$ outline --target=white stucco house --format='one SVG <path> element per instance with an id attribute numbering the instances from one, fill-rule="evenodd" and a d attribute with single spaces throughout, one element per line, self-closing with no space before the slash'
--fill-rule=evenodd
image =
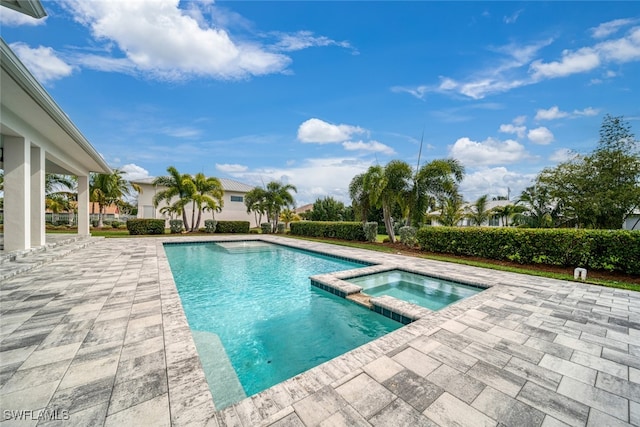
<path id="1" fill-rule="evenodd" d="M 224 191 L 223 201 L 224 205 L 221 212 L 217 212 L 213 213 L 213 217 L 217 220 L 234 221 L 249 221 L 252 228 L 260 225 L 256 223 L 255 215 L 246 213 L 246 207 L 244 203 L 244 197 L 247 192 L 251 191 L 254 187 L 232 180 L 223 178 L 219 178 Z M 156 208 L 153 204 L 153 198 L 160 191 L 164 190 L 165 187 L 152 185 L 155 178 L 146 178 L 132 181 L 140 186 L 142 192 L 138 194 L 138 218 L 153 218 L 166 220 L 166 227 L 168 227 L 169 216 L 163 215 L 159 210 L 166 205 L 164 202 Z M 212 212 L 204 212 L 201 224 L 201 228 L 204 223 L 204 219 L 212 219 Z M 188 206 L 185 213 L 190 220 L 192 211 Z M 176 202 L 173 199 L 171 203 Z M 177 219 L 181 219 L 180 215 Z"/>
<path id="2" fill-rule="evenodd" d="M 45 245 L 45 173 L 52 173 L 74 175 L 78 177 L 78 235 L 89 235 L 89 172 L 111 173 L 110 167 L 19 59 L 4 40 L 0 38 L 1 62 L 0 91 L 0 167 L 4 172 L 4 252 L 21 251 Z M 19 11 L 35 18 L 47 16 L 39 0 L 1 0 L 0 5 Z"/>

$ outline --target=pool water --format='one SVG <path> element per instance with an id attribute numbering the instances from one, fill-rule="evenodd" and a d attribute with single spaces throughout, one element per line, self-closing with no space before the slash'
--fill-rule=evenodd
<path id="1" fill-rule="evenodd" d="M 362 287 L 362 292 L 374 297 L 385 295 L 391 296 L 435 311 L 445 307 L 457 301 L 475 295 L 484 289 L 445 280 L 399 270 L 392 270 L 379 273 L 347 279 L 347 281 Z"/>
<path id="2" fill-rule="evenodd" d="M 401 327 L 401 324 L 351 302 L 311 286 L 309 276 L 336 271 L 363 267 L 363 264 L 262 242 L 226 242 L 222 243 L 164 244 L 165 250 L 192 334 L 217 408 L 221 409 L 247 396 L 252 395 Z"/>

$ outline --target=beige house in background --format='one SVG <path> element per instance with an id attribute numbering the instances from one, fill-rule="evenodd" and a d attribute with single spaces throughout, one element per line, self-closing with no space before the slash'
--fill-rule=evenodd
<path id="1" fill-rule="evenodd" d="M 249 221 L 251 228 L 259 226 L 256 222 L 255 215 L 246 213 L 246 207 L 244 203 L 244 197 L 247 192 L 251 191 L 254 187 L 232 180 L 223 178 L 219 178 L 224 190 L 224 194 L 223 199 L 224 205 L 221 212 L 215 212 L 214 215 L 215 220 L 234 221 Z M 168 215 L 161 214 L 159 210 L 167 204 L 163 201 L 157 208 L 153 206 L 153 198 L 160 191 L 164 190 L 166 187 L 152 185 L 155 178 L 146 178 L 132 181 L 140 186 L 142 191 L 138 196 L 138 218 L 166 219 L 166 227 L 168 227 L 170 218 Z M 205 219 L 212 219 L 212 213 L 208 211 L 203 213 L 203 217 L 200 226 L 203 227 Z M 191 219 L 192 211 L 189 206 L 186 210 L 187 218 Z M 173 199 L 171 203 L 176 202 Z M 181 216 L 175 219 L 181 219 Z"/>

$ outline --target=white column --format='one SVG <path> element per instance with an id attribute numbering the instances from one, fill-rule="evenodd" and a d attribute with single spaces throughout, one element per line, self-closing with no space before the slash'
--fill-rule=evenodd
<path id="1" fill-rule="evenodd" d="M 45 150 L 40 147 L 30 147 L 31 160 L 30 197 L 30 221 L 31 247 L 37 247 L 45 245 L 45 207 Z"/>
<path id="2" fill-rule="evenodd" d="M 77 234 L 87 236 L 90 234 L 89 221 L 89 175 L 84 176 L 78 176 L 78 218 L 77 222 L 78 228 Z"/>
<path id="3" fill-rule="evenodd" d="M 29 249 L 31 241 L 30 229 L 30 203 L 31 199 L 28 193 L 31 189 L 30 180 L 31 171 L 30 166 L 30 151 L 29 142 L 23 138 L 3 135 L 4 193 L 4 251 L 8 252 Z"/>

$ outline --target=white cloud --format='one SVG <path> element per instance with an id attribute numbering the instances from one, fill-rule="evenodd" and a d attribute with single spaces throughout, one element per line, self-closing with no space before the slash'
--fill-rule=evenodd
<path id="1" fill-rule="evenodd" d="M 573 113 L 574 116 L 594 116 L 598 114 L 599 114 L 599 110 L 591 107 L 588 107 L 582 110 L 574 110 Z"/>
<path id="2" fill-rule="evenodd" d="M 273 46 L 275 50 L 290 52 L 305 49 L 310 47 L 335 46 L 352 49 L 352 47 L 348 41 L 336 41 L 324 36 L 316 36 L 312 31 L 299 31 L 292 34 L 278 33 L 274 33 L 280 40 Z"/>
<path id="3" fill-rule="evenodd" d="M 14 27 L 21 26 L 36 26 L 45 24 L 47 17 L 37 19 L 19 12 L 13 10 L 3 6 L 0 10 L 0 26 Z"/>
<path id="4" fill-rule="evenodd" d="M 574 52 L 567 50 L 563 51 L 561 60 L 545 63 L 541 60 L 537 60 L 532 63 L 530 67 L 534 79 L 553 78 L 561 77 L 577 73 L 590 71 L 598 67 L 601 63 L 598 53 L 593 48 L 583 48 Z"/>
<path id="5" fill-rule="evenodd" d="M 591 29 L 592 36 L 595 38 L 603 38 L 608 36 L 616 32 L 621 28 L 632 24 L 638 21 L 635 19 L 628 18 L 626 19 L 618 19 L 603 23 L 598 26 Z"/>
<path id="6" fill-rule="evenodd" d="M 346 141 L 342 143 L 342 144 L 345 149 L 349 151 L 377 152 L 389 155 L 395 154 L 395 151 L 390 147 L 377 141 L 371 141 L 367 142 L 359 141 Z"/>
<path id="7" fill-rule="evenodd" d="M 535 144 L 542 145 L 547 145 L 551 143 L 554 139 L 554 135 L 548 128 L 544 127 L 540 127 L 533 129 L 529 130 L 527 136 L 529 140 Z"/>
<path id="8" fill-rule="evenodd" d="M 515 23 L 523 11 L 524 10 L 520 9 L 509 16 L 504 16 L 503 20 L 505 23 L 510 24 Z"/>
<path id="9" fill-rule="evenodd" d="M 558 162 L 556 163 L 564 162 L 570 159 L 574 156 L 575 153 L 571 150 L 567 148 L 562 148 L 552 152 L 549 157 L 549 160 L 553 162 Z"/>
<path id="10" fill-rule="evenodd" d="M 298 140 L 304 143 L 317 143 L 321 144 L 342 142 L 350 140 L 352 135 L 357 134 L 365 134 L 366 130 L 357 126 L 345 125 L 346 124 L 335 125 L 316 118 L 312 118 L 300 124 L 298 131 Z"/>
<path id="11" fill-rule="evenodd" d="M 123 177 L 125 180 L 132 181 L 138 180 L 146 178 L 150 178 L 149 172 L 142 167 L 135 164 L 127 164 L 119 168 L 119 169 L 124 172 Z"/>
<path id="12" fill-rule="evenodd" d="M 424 85 L 414 87 L 409 87 L 395 86 L 391 88 L 391 92 L 402 93 L 408 93 L 415 97 L 419 99 L 424 99 L 425 95 L 430 89 Z"/>
<path id="13" fill-rule="evenodd" d="M 505 133 L 516 134 L 519 138 L 523 138 L 525 134 L 526 130 L 526 126 L 516 126 L 513 124 L 501 124 L 499 130 L 500 132 Z"/>
<path id="14" fill-rule="evenodd" d="M 179 138 L 193 138 L 197 137 L 203 133 L 199 129 L 188 127 L 166 127 L 161 129 L 161 133 L 174 137 Z"/>
<path id="15" fill-rule="evenodd" d="M 518 116 L 512 120 L 513 124 L 518 125 L 518 126 L 523 125 L 526 121 L 526 116 L 524 115 L 520 115 L 522 116 Z"/>
<path id="16" fill-rule="evenodd" d="M 179 8 L 178 0 L 146 0 L 107 2 L 87 2 L 83 0 L 71 0 L 63 4 L 71 11 L 76 21 L 90 28 L 95 38 L 109 43 L 114 42 L 134 70 L 147 76 L 171 80 L 182 79 L 199 76 L 221 79 L 235 79 L 284 71 L 291 61 L 290 57 L 268 51 L 258 45 L 247 43 L 234 42 L 224 29 L 203 26 L 201 20 L 194 18 L 193 11 L 186 11 Z"/>
<path id="17" fill-rule="evenodd" d="M 71 75 L 73 71 L 73 67 L 58 57 L 56 52 L 52 48 L 40 46 L 36 48 L 32 48 L 21 42 L 10 44 L 11 48 L 39 82 L 43 84 Z"/>
<path id="18" fill-rule="evenodd" d="M 552 120 L 567 117 L 569 113 L 562 111 L 560 111 L 558 106 L 554 106 L 546 110 L 544 109 L 538 109 L 536 113 L 535 120 Z"/>
<path id="19" fill-rule="evenodd" d="M 564 118 L 574 118 L 588 116 L 596 116 L 599 112 L 598 110 L 591 107 L 584 108 L 583 110 L 574 110 L 570 114 L 569 112 L 561 111 L 558 106 L 554 106 L 546 110 L 544 109 L 538 109 L 536 113 L 535 120 L 552 120 Z"/>
<path id="20" fill-rule="evenodd" d="M 215 164 L 216 169 L 222 172 L 227 173 L 233 173 L 244 172 L 248 170 L 248 167 L 243 165 L 237 164 L 219 164 Z"/>
<path id="21" fill-rule="evenodd" d="M 533 79 L 554 78 L 568 76 L 568 75 L 590 71 L 600 66 L 609 62 L 613 62 L 622 63 L 640 60 L 640 26 L 630 30 L 628 34 L 620 38 L 601 42 L 591 47 L 584 47 L 574 51 L 567 50 L 563 51 L 561 60 L 546 63 L 541 60 L 534 61 L 530 67 Z"/>
<path id="22" fill-rule="evenodd" d="M 493 168 L 483 168 L 467 174 L 459 187 L 466 201 L 473 202 L 483 195 L 488 194 L 491 196 L 510 196 L 510 200 L 515 201 L 521 193 L 523 189 L 532 184 L 536 174 L 524 174 L 509 170 L 504 167 L 497 167 Z"/>
<path id="23" fill-rule="evenodd" d="M 449 147 L 449 154 L 453 157 L 459 160 L 467 167 L 514 163 L 530 157 L 523 145 L 514 140 L 501 141 L 489 138 L 484 141 L 480 142 L 473 141 L 467 137 L 463 137 L 458 139 L 453 145 Z"/>

